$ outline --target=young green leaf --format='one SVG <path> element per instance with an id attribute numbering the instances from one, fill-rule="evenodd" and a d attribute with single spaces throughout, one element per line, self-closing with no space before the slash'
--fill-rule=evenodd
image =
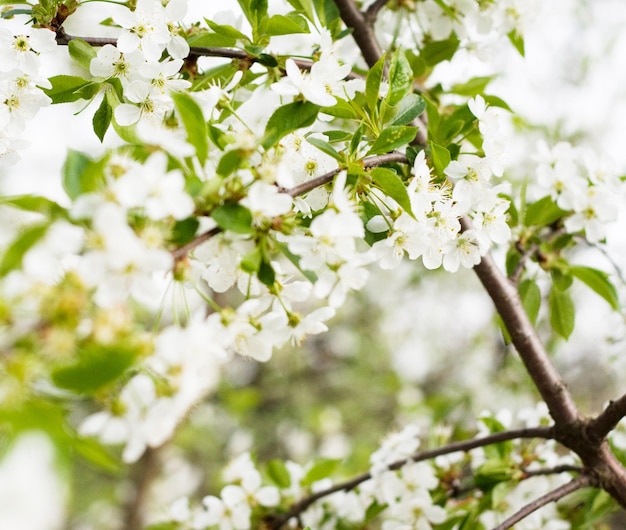
<path id="1" fill-rule="evenodd" d="M 526 279 L 519 284 L 518 289 L 522 304 L 532 324 L 536 323 L 541 304 L 541 292 L 535 281 L 530 279 Z"/>
<path id="2" fill-rule="evenodd" d="M 46 95 L 51 98 L 53 104 L 66 103 L 76 101 L 82 98 L 82 95 L 78 92 L 81 88 L 93 83 L 82 78 L 82 77 L 66 75 L 58 75 L 50 78 L 51 88 L 44 88 L 43 90 Z"/>
<path id="3" fill-rule="evenodd" d="M 385 60 L 386 58 L 384 54 L 367 73 L 366 82 L 366 88 L 365 93 L 367 105 L 370 111 L 374 111 L 376 109 L 379 95 L 380 87 L 383 77 Z"/>
<path id="4" fill-rule="evenodd" d="M 391 126 L 384 129 L 375 141 L 367 154 L 370 155 L 381 154 L 386 153 L 407 145 L 414 139 L 418 129 L 417 127 L 405 126 Z"/>
<path id="5" fill-rule="evenodd" d="M 292 14 L 283 15 L 277 14 L 267 19 L 263 27 L 263 32 L 273 36 L 295 34 L 310 33 L 308 24 L 305 18 L 299 15 L 291 13 Z"/>
<path id="6" fill-rule="evenodd" d="M 460 42 L 456 35 L 453 32 L 447 39 L 439 41 L 433 41 L 426 44 L 420 52 L 420 56 L 428 66 L 433 66 L 439 63 L 452 58 L 459 46 Z"/>
<path id="7" fill-rule="evenodd" d="M 92 159 L 83 153 L 69 148 L 66 160 L 62 169 L 63 178 L 62 183 L 65 191 L 71 199 L 76 199 L 79 195 L 96 190 L 98 186 L 98 183 L 95 172 L 89 172 L 87 171 L 92 163 Z"/>
<path id="8" fill-rule="evenodd" d="M 406 95 L 412 91 L 413 77 L 413 71 L 403 51 L 397 50 L 391 59 L 389 71 L 389 89 L 385 98 L 385 102 L 390 106 L 395 106 Z"/>
<path id="9" fill-rule="evenodd" d="M 220 228 L 237 233 L 248 234 L 252 232 L 252 215 L 249 209 L 237 203 L 226 203 L 214 209 L 211 215 Z"/>
<path id="10" fill-rule="evenodd" d="M 454 85 L 449 90 L 449 92 L 465 96 L 472 97 L 483 93 L 489 83 L 493 80 L 494 76 L 485 76 L 481 77 L 475 77 L 464 83 Z"/>
<path id="11" fill-rule="evenodd" d="M 560 209 L 551 197 L 546 196 L 527 207 L 524 217 L 524 222 L 525 226 L 544 226 L 552 224 L 566 214 L 565 210 Z"/>
<path id="12" fill-rule="evenodd" d="M 309 102 L 296 101 L 278 108 L 271 116 L 267 124 L 264 137 L 262 144 L 265 149 L 269 149 L 278 143 L 281 138 L 294 131 L 312 125 L 317 117 L 320 108 L 319 106 Z"/>
<path id="13" fill-rule="evenodd" d="M 410 93 L 405 96 L 393 110 L 394 110 L 393 114 L 388 118 L 390 126 L 395 126 L 406 125 L 415 119 L 424 112 L 426 105 L 424 99 L 420 96 L 414 93 Z"/>
<path id="14" fill-rule="evenodd" d="M 30 226 L 21 232 L 5 250 L 0 260 L 0 277 L 4 277 L 10 272 L 20 267 L 24 256 L 36 243 L 44 237 L 51 223 L 46 222 Z"/>
<path id="15" fill-rule="evenodd" d="M 507 35 L 510 41 L 521 56 L 524 57 L 525 55 L 525 44 L 523 36 L 515 29 L 510 31 Z"/>
<path id="16" fill-rule="evenodd" d="M 306 139 L 308 143 L 312 144 L 326 154 L 330 156 L 340 162 L 344 162 L 344 157 L 339 153 L 336 150 L 331 144 L 326 141 L 319 138 L 313 137 L 307 137 Z"/>
<path id="17" fill-rule="evenodd" d="M 71 57 L 77 64 L 89 72 L 90 68 L 91 60 L 96 57 L 97 54 L 93 47 L 85 41 L 81 39 L 72 39 L 68 44 L 68 50 Z"/>
<path id="18" fill-rule="evenodd" d="M 441 177 L 443 177 L 445 168 L 447 167 L 451 160 L 450 152 L 446 148 L 436 144 L 430 141 L 431 155 L 436 174 Z"/>
<path id="19" fill-rule="evenodd" d="M 615 311 L 619 311 L 620 307 L 619 303 L 619 299 L 616 288 L 611 282 L 607 273 L 603 271 L 594 268 L 583 266 L 572 266 L 567 270 L 570 274 L 582 282 L 594 291 L 605 300 Z"/>
<path id="20" fill-rule="evenodd" d="M 67 210 L 59 205 L 59 204 L 47 198 L 33 195 L 20 195 L 18 196 L 0 196 L 0 204 L 14 207 L 24 211 L 35 212 L 53 218 L 66 215 Z"/>
<path id="21" fill-rule="evenodd" d="M 373 180 L 388 196 L 392 198 L 408 213 L 413 216 L 410 199 L 405 184 L 397 174 L 390 169 L 378 167 L 371 170 L 370 174 Z"/>
<path id="22" fill-rule="evenodd" d="M 108 98 L 104 97 L 99 107 L 93 117 L 92 123 L 94 131 L 99 140 L 103 142 L 104 137 L 111 123 L 113 111 L 109 103 Z"/>
<path id="23" fill-rule="evenodd" d="M 329 459 L 327 458 L 318 460 L 307 472 L 302 481 L 302 486 L 308 486 L 318 481 L 329 477 L 335 470 L 340 463 L 340 459 Z"/>
<path id="24" fill-rule="evenodd" d="M 291 476 L 285 464 L 282 460 L 274 459 L 267 463 L 267 472 L 268 476 L 272 482 L 281 488 L 288 488 L 291 484 Z"/>
<path id="25" fill-rule="evenodd" d="M 62 366 L 54 370 L 51 378 L 58 387 L 82 394 L 92 394 L 104 386 L 114 381 L 128 369 L 134 362 L 138 353 L 135 349 L 123 344 L 95 344 L 86 347 L 78 352 L 78 360 L 68 365 Z"/>
<path id="26" fill-rule="evenodd" d="M 567 291 L 561 291 L 555 287 L 550 290 L 549 301 L 550 321 L 554 331 L 563 338 L 567 340 L 573 331 L 575 322 L 575 307 L 571 297 Z"/>
<path id="27" fill-rule="evenodd" d="M 179 92 L 172 95 L 176 109 L 184 125 L 187 135 L 187 141 L 194 146 L 199 161 L 204 164 L 208 156 L 208 140 L 207 125 L 200 105 L 195 101 L 191 95 Z"/>

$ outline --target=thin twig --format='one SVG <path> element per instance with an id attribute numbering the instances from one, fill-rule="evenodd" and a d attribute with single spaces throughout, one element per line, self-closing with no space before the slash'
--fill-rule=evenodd
<path id="1" fill-rule="evenodd" d="M 499 432 L 483 437 L 449 444 L 443 447 L 417 453 L 411 457 L 394 462 L 388 466 L 388 470 L 396 470 L 411 462 L 419 462 L 429 460 L 441 456 L 457 452 L 466 452 L 481 447 L 511 440 L 535 438 L 553 439 L 553 431 L 551 427 L 537 427 Z M 288 512 L 273 519 L 270 524 L 271 530 L 278 530 L 290 519 L 302 513 L 316 501 L 327 496 L 340 491 L 350 491 L 362 483 L 372 478 L 372 474 L 368 472 L 315 493 L 295 503 Z"/>
<path id="2" fill-rule="evenodd" d="M 588 427 L 588 433 L 599 441 L 608 435 L 626 415 L 626 393 L 616 400 L 610 402 L 608 406 L 595 418 L 590 421 Z"/>
<path id="3" fill-rule="evenodd" d="M 337 168 L 320 176 L 289 189 L 281 189 L 281 191 L 293 197 L 304 194 L 314 189 L 331 182 L 334 178 L 344 168 Z M 197 236 L 191 241 L 185 245 L 172 251 L 172 255 L 176 261 L 183 259 L 190 252 L 201 244 L 222 231 L 220 227 L 216 227 Z M 404 154 L 395 152 L 369 157 L 362 160 L 363 166 L 367 168 L 374 167 L 390 163 L 408 163 L 408 159 Z"/>
<path id="4" fill-rule="evenodd" d="M 195 47 L 190 47 L 189 57 L 210 57 L 230 59 L 236 59 L 250 63 L 260 62 L 260 59 L 247 53 L 246 51 L 235 48 L 211 47 Z M 66 45 L 73 40 L 82 40 L 95 47 L 101 47 L 109 44 L 117 47 L 117 39 L 113 38 L 75 36 L 69 35 L 63 33 L 56 38 L 59 45 Z M 303 71 L 310 71 L 315 61 L 304 59 L 292 58 L 295 64 Z M 350 72 L 345 79 L 349 80 L 360 79 L 364 79 L 364 76 L 355 72 Z"/>
<path id="5" fill-rule="evenodd" d="M 552 502 L 556 502 L 571 493 L 588 486 L 592 483 L 589 475 L 581 475 L 570 482 L 561 486 L 531 502 L 523 507 L 510 517 L 492 530 L 506 530 L 513 527 L 513 525 L 519 522 L 532 513 L 544 506 Z"/>
<path id="6" fill-rule="evenodd" d="M 123 530 L 140 530 L 144 528 L 146 505 L 148 498 L 149 489 L 157 475 L 160 465 L 158 455 L 158 449 L 148 448 L 135 466 L 131 477 L 134 489 L 128 496 L 124 511 L 124 517 Z"/>
<path id="7" fill-rule="evenodd" d="M 381 9 L 386 5 L 389 0 L 377 0 L 368 7 L 364 14 L 364 17 L 367 23 L 371 26 L 374 24 Z"/>
<path id="8" fill-rule="evenodd" d="M 525 269 L 527 261 L 539 248 L 537 244 L 533 244 L 522 253 L 515 269 L 509 277 L 509 281 L 517 285 L 522 274 Z"/>

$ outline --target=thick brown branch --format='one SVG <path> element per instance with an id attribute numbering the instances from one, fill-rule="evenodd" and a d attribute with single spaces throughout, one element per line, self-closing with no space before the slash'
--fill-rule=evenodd
<path id="1" fill-rule="evenodd" d="M 607 407 L 595 418 L 589 422 L 588 433 L 592 436 L 600 440 L 608 435 L 626 415 L 626 394 L 614 401 L 611 401 Z"/>
<path id="2" fill-rule="evenodd" d="M 491 298 L 510 335 L 511 339 L 535 385 L 546 403 L 555 422 L 560 427 L 580 423 L 582 418 L 566 386 L 550 360 L 546 351 L 523 307 L 516 288 L 502 273 L 488 253 L 474 269 L 481 282 Z M 469 220 L 462 219 L 463 230 L 468 229 L 471 224 Z"/>
<path id="3" fill-rule="evenodd" d="M 352 35 L 364 58 L 370 68 L 381 58 L 383 52 L 376 38 L 372 27 L 366 18 L 359 10 L 353 0 L 334 0 L 339 10 L 342 19 L 348 28 L 353 30 Z"/>
<path id="4" fill-rule="evenodd" d="M 590 477 L 586 475 L 581 475 L 570 482 L 542 496 L 523 507 L 510 517 L 492 530 L 506 530 L 513 527 L 513 525 L 521 521 L 529 515 L 549 503 L 558 501 L 573 492 L 588 486 L 592 483 Z"/>
<path id="5" fill-rule="evenodd" d="M 499 432 L 483 437 L 449 444 L 443 447 L 420 452 L 409 458 L 389 464 L 388 469 L 393 470 L 399 469 L 410 462 L 419 462 L 429 460 L 441 456 L 457 452 L 466 452 L 481 447 L 511 440 L 535 438 L 553 439 L 553 428 L 545 427 L 537 427 Z M 364 473 L 347 481 L 339 483 L 329 488 L 317 492 L 295 503 L 287 513 L 274 518 L 270 523 L 270 529 L 278 530 L 290 519 L 299 515 L 318 500 L 340 491 L 349 491 L 373 477 L 370 473 Z"/>

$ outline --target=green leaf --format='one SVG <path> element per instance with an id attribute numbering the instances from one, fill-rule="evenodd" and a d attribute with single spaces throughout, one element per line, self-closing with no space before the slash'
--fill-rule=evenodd
<path id="1" fill-rule="evenodd" d="M 272 115 L 267 124 L 264 137 L 262 144 L 266 150 L 277 144 L 281 138 L 294 131 L 312 125 L 315 121 L 320 110 L 319 106 L 309 102 L 298 101 L 279 107 Z"/>
<path id="2" fill-rule="evenodd" d="M 530 279 L 526 279 L 519 284 L 518 289 L 522 304 L 532 324 L 536 323 L 541 304 L 541 292 L 535 281 Z"/>
<path id="3" fill-rule="evenodd" d="M 525 55 L 525 44 L 523 36 L 515 29 L 510 31 L 507 35 L 510 41 L 521 56 L 524 57 Z"/>
<path id="4" fill-rule="evenodd" d="M 172 95 L 176 109 L 184 125 L 187 135 L 187 141 L 194 146 L 199 161 L 204 164 L 208 156 L 208 140 L 207 125 L 200 106 L 190 94 L 178 92 Z"/>
<path id="5" fill-rule="evenodd" d="M 386 153 L 398 148 L 405 146 L 415 139 L 418 128 L 416 127 L 404 126 L 391 126 L 384 129 L 378 137 L 370 149 L 367 154 L 372 155 Z"/>
<path id="6" fill-rule="evenodd" d="M 341 461 L 338 459 L 327 459 L 319 459 L 307 472 L 301 482 L 302 486 L 307 486 L 313 484 L 313 483 L 328 477 L 333 473 Z"/>
<path id="7" fill-rule="evenodd" d="M 199 227 L 199 220 L 195 217 L 191 217 L 177 221 L 172 229 L 170 240 L 171 242 L 181 246 L 192 241 Z"/>
<path id="8" fill-rule="evenodd" d="M 447 91 L 452 93 L 470 97 L 472 97 L 483 93 L 487 85 L 493 80 L 494 76 L 485 76 L 481 77 L 475 77 L 464 83 L 454 85 Z"/>
<path id="9" fill-rule="evenodd" d="M 234 47 L 237 43 L 237 39 L 217 33 L 209 32 L 205 30 L 189 37 L 188 44 L 192 47 Z"/>
<path id="10" fill-rule="evenodd" d="M 549 299 L 550 320 L 553 330 L 562 337 L 567 340 L 573 331 L 575 322 L 575 306 L 569 293 L 562 291 L 556 288 L 552 288 L 550 292 Z"/>
<path id="11" fill-rule="evenodd" d="M 450 60 L 452 58 L 459 46 L 460 42 L 456 35 L 453 32 L 448 39 L 437 41 L 433 41 L 426 44 L 420 52 L 420 56 L 428 66 L 434 66 L 446 60 Z"/>
<path id="12" fill-rule="evenodd" d="M 313 8 L 313 4 L 312 0 L 287 0 L 292 7 L 296 10 L 305 14 L 308 19 L 312 22 L 315 22 L 315 16 Z"/>
<path id="13" fill-rule="evenodd" d="M 243 160 L 240 150 L 235 149 L 226 152 L 221 158 L 217 166 L 216 171 L 220 176 L 226 177 L 233 173 L 237 169 L 239 168 Z"/>
<path id="14" fill-rule="evenodd" d="M 551 197 L 546 196 L 527 207 L 524 217 L 524 222 L 525 226 L 546 226 L 555 222 L 565 215 L 567 212 L 558 207 Z"/>
<path id="15" fill-rule="evenodd" d="M 261 250 L 259 246 L 255 246 L 255 248 L 243 257 L 240 263 L 240 266 L 243 271 L 251 274 L 256 273 L 259 269 L 261 265 L 262 259 L 262 255 Z"/>
<path id="16" fill-rule="evenodd" d="M 62 183 L 65 191 L 71 199 L 75 199 L 82 194 L 94 191 L 98 189 L 99 179 L 96 171 L 90 171 L 93 161 L 86 154 L 69 148 L 66 160 L 62 169 L 63 179 Z"/>
<path id="17" fill-rule="evenodd" d="M 281 488 L 287 488 L 291 486 L 291 477 L 286 467 L 285 463 L 281 460 L 277 459 L 273 459 L 267 463 L 267 472 L 268 476 L 272 482 Z"/>
<path id="18" fill-rule="evenodd" d="M 234 27 L 230 25 L 221 25 L 214 22 L 206 18 L 205 17 L 205 21 L 209 27 L 211 29 L 216 33 L 233 41 L 233 45 L 238 40 L 249 41 L 249 38 Z M 202 46 L 204 44 L 197 44 L 195 40 L 190 40 L 190 45 L 198 46 Z M 205 38 L 204 36 L 199 38 L 199 42 L 200 41 Z"/>
<path id="19" fill-rule="evenodd" d="M 434 167 L 436 172 L 438 176 L 443 177 L 445 168 L 448 166 L 451 160 L 450 152 L 446 148 L 436 144 L 430 141 L 431 155 L 433 162 Z"/>
<path id="20" fill-rule="evenodd" d="M 336 98 L 337 103 L 331 107 L 325 107 L 321 110 L 326 114 L 339 118 L 351 120 L 358 120 L 360 117 L 354 107 L 348 102 L 340 98 Z"/>
<path id="21" fill-rule="evenodd" d="M 49 218 L 52 218 L 66 215 L 66 209 L 62 207 L 57 203 L 47 198 L 33 195 L 20 195 L 18 196 L 0 196 L 0 204 L 14 207 L 24 211 L 39 213 L 44 215 Z"/>
<path id="22" fill-rule="evenodd" d="M 488 105 L 490 106 L 502 108 L 510 112 L 513 112 L 509 105 L 501 98 L 497 96 L 484 94 L 483 98 Z"/>
<path id="23" fill-rule="evenodd" d="M 299 15 L 291 13 L 293 14 L 282 15 L 278 14 L 271 17 L 267 20 L 263 28 L 264 32 L 272 36 L 293 34 L 310 33 L 308 24 L 305 18 Z"/>
<path id="24" fill-rule="evenodd" d="M 252 28 L 255 39 L 258 32 L 267 17 L 268 5 L 268 0 L 238 0 L 241 7 Z"/>
<path id="25" fill-rule="evenodd" d="M 385 98 L 385 102 L 390 106 L 395 106 L 406 95 L 412 91 L 413 77 L 413 71 L 405 55 L 401 50 L 397 50 L 391 60 L 389 72 L 389 89 Z"/>
<path id="26" fill-rule="evenodd" d="M 401 178 L 396 173 L 390 169 L 378 167 L 371 170 L 370 174 L 373 180 L 388 196 L 392 198 L 408 213 L 413 216 L 410 199 L 405 185 Z"/>
<path id="27" fill-rule="evenodd" d="M 82 87 L 93 84 L 93 83 L 82 78 L 82 77 L 66 75 L 59 75 L 48 78 L 52 86 L 51 88 L 43 88 L 44 93 L 51 98 L 53 104 L 65 103 L 80 100 L 83 96 L 78 92 Z"/>
<path id="28" fill-rule="evenodd" d="M 214 209 L 211 215 L 220 228 L 237 233 L 245 234 L 249 234 L 253 232 L 252 225 L 253 218 L 249 209 L 237 203 L 226 203 Z"/>
<path id="29" fill-rule="evenodd" d="M 490 459 L 480 466 L 478 468 L 474 474 L 474 478 L 476 486 L 484 491 L 489 490 L 501 482 L 505 482 L 513 479 L 514 469 L 509 461 L 497 459 Z"/>
<path id="30" fill-rule="evenodd" d="M 44 237 L 50 225 L 49 221 L 48 222 L 32 225 L 22 231 L 5 250 L 0 261 L 0 277 L 4 277 L 10 272 L 21 267 L 24 255 L 38 242 Z"/>
<path id="31" fill-rule="evenodd" d="M 270 262 L 263 259 L 260 264 L 259 269 L 257 275 L 258 279 L 265 285 L 270 286 L 274 285 L 275 281 L 275 272 Z"/>
<path id="32" fill-rule="evenodd" d="M 92 438 L 87 438 L 76 436 L 72 441 L 72 449 L 91 464 L 96 466 L 100 469 L 111 474 L 119 475 L 123 472 L 123 467 L 118 459 L 110 453 L 96 440 Z"/>
<path id="33" fill-rule="evenodd" d="M 326 154 L 330 156 L 340 162 L 344 162 L 344 157 L 339 153 L 336 150 L 331 144 L 326 141 L 319 138 L 313 137 L 307 137 L 306 139 L 308 143 L 312 144 Z"/>
<path id="34" fill-rule="evenodd" d="M 104 97 L 99 107 L 95 113 L 92 122 L 93 128 L 95 133 L 101 142 L 103 142 L 104 137 L 111 123 L 113 111 L 109 103 L 108 98 Z"/>
<path id="35" fill-rule="evenodd" d="M 608 304 L 616 311 L 620 310 L 619 298 L 615 287 L 609 279 L 609 275 L 605 272 L 594 268 L 583 266 L 572 266 L 567 270 L 570 274 L 582 282 L 607 301 Z"/>
<path id="36" fill-rule="evenodd" d="M 385 59 L 385 55 L 382 56 L 367 73 L 365 95 L 368 108 L 372 111 L 376 110 L 379 95 L 380 87 L 383 78 Z"/>
<path id="37" fill-rule="evenodd" d="M 405 96 L 394 109 L 394 112 L 390 118 L 390 125 L 395 126 L 406 125 L 423 113 L 427 105 L 422 97 L 414 93 L 410 93 Z"/>
<path id="38" fill-rule="evenodd" d="M 93 47 L 85 41 L 81 39 L 72 39 L 68 44 L 68 50 L 71 57 L 77 64 L 89 72 L 90 68 L 91 60 L 96 57 L 97 54 Z"/>
<path id="39" fill-rule="evenodd" d="M 137 351 L 126 344 L 90 344 L 78 352 L 78 360 L 71 364 L 57 368 L 52 373 L 52 379 L 57 387 L 78 393 L 90 394 L 115 381 L 133 364 L 137 356 Z"/>

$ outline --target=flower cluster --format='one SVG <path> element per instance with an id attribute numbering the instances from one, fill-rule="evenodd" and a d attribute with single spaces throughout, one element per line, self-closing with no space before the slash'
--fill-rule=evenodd
<path id="1" fill-rule="evenodd" d="M 55 52 L 56 44 L 54 33 L 49 30 L 23 27 L 18 35 L 14 35 L 10 28 L 0 28 L 0 161 L 11 163 L 17 161 L 17 150 L 23 145 L 17 137 L 24 129 L 26 124 L 41 108 L 50 104 L 51 100 L 43 93 L 42 88 L 51 88 L 50 82 L 40 74 L 40 67 L 43 55 Z"/>
<path id="2" fill-rule="evenodd" d="M 544 142 L 540 142 L 537 149 L 537 173 L 536 182 L 538 195 L 548 194 L 561 209 L 569 213 L 564 221 L 565 230 L 571 234 L 583 233 L 589 242 L 596 243 L 604 239 L 606 235 L 606 228 L 609 223 L 616 220 L 623 200 L 623 186 L 619 179 L 606 163 L 598 160 L 592 155 L 565 142 L 559 142 L 551 148 Z"/>

